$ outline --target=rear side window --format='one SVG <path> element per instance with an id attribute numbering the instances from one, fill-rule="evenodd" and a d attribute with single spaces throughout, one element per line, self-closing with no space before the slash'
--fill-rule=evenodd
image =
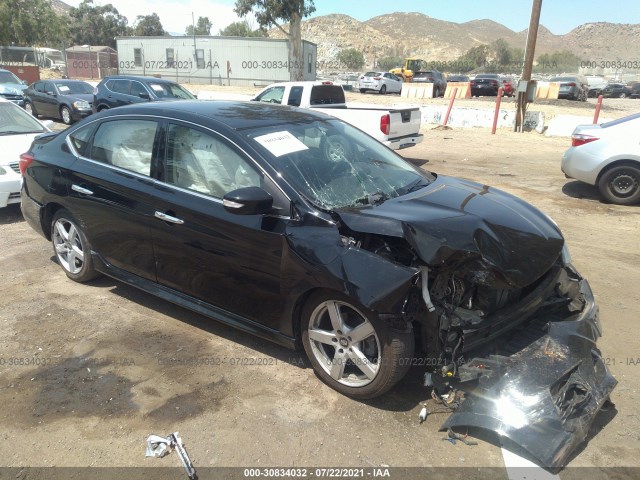
<path id="1" fill-rule="evenodd" d="M 304 87 L 298 86 L 294 86 L 296 87 L 292 87 L 289 94 L 288 105 L 293 106 L 300 106 L 302 98 L 303 88 Z"/>
<path id="2" fill-rule="evenodd" d="M 109 84 L 108 86 L 113 92 L 125 94 L 129 94 L 130 92 L 130 83 L 132 83 L 128 80 L 114 80 L 113 83 Z"/>
<path id="3" fill-rule="evenodd" d="M 310 101 L 310 105 L 317 105 L 336 104 L 345 103 L 345 99 L 344 92 L 341 86 L 335 85 L 317 85 L 312 87 Z"/>
<path id="4" fill-rule="evenodd" d="M 153 146 L 158 126 L 157 121 L 141 120 L 130 120 L 107 121 L 101 124 L 98 128 L 94 137 L 89 157 L 94 160 L 145 175 L 150 175 Z"/>

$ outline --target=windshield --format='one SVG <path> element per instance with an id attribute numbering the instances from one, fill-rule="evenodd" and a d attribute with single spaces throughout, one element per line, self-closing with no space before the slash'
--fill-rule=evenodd
<path id="1" fill-rule="evenodd" d="M 326 210 L 379 204 L 388 199 L 398 197 L 428 185 L 434 179 L 429 173 L 416 169 L 385 146 L 352 126 L 336 120 L 274 126 L 247 131 L 247 135 L 265 155 L 268 161 L 292 187 L 318 207 Z"/>
<path id="2" fill-rule="evenodd" d="M 0 73 L 0 83 L 14 83 L 18 84 L 22 82 L 12 73 L 8 71 L 3 71 L 1 72 Z"/>
<path id="3" fill-rule="evenodd" d="M 71 94 L 93 94 L 93 88 L 90 84 L 83 82 L 70 82 L 68 83 L 64 82 L 54 83 L 62 95 L 66 95 Z"/>
<path id="4" fill-rule="evenodd" d="M 149 85 L 155 94 L 160 98 L 192 99 L 197 99 L 192 94 L 178 84 L 166 83 L 150 83 Z"/>
<path id="5" fill-rule="evenodd" d="M 45 132 L 46 130 L 33 116 L 27 113 L 22 109 L 12 103 L 6 102 L 2 102 L 0 105 L 0 135 L 19 134 L 26 133 Z"/>

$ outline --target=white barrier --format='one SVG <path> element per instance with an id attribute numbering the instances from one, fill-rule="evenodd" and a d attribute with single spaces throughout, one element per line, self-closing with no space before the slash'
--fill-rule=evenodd
<path id="1" fill-rule="evenodd" d="M 479 127 L 492 128 L 495 109 L 480 109 L 460 107 L 453 107 L 450 113 L 447 125 L 455 127 Z M 448 106 L 429 105 L 420 107 L 421 111 L 423 124 L 442 124 Z M 544 113 L 539 111 L 527 111 L 525 115 L 524 126 L 540 133 L 543 131 L 545 120 Z M 497 126 L 501 128 L 514 128 L 516 112 L 514 110 L 500 109 Z"/>

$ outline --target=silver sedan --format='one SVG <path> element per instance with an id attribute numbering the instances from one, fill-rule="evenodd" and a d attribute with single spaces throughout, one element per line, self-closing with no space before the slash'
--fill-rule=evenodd
<path id="1" fill-rule="evenodd" d="M 381 94 L 392 93 L 400 93 L 402 88 L 403 81 L 393 74 L 386 72 L 377 72 L 373 71 L 371 72 L 367 72 L 360 76 L 358 82 L 358 87 L 361 93 L 364 93 L 370 90 L 375 91 Z"/>

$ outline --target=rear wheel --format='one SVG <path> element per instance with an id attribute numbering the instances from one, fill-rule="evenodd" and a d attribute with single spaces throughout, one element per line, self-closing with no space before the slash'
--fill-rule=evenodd
<path id="1" fill-rule="evenodd" d="M 67 276 L 71 279 L 78 282 L 86 282 L 99 276 L 99 273 L 94 269 L 91 254 L 91 247 L 89 242 L 84 233 L 67 210 L 62 209 L 57 211 L 53 218 L 51 228 L 51 237 L 55 256 L 58 262 Z"/>
<path id="2" fill-rule="evenodd" d="M 629 165 L 621 165 L 612 168 L 604 173 L 599 181 L 598 186 L 601 193 L 609 202 L 622 205 L 630 205 L 640 202 L 640 167 Z"/>
<path id="3" fill-rule="evenodd" d="M 434 88 L 434 92 L 433 96 L 434 98 L 438 98 L 440 95 L 440 91 L 438 87 L 436 87 Z"/>
<path id="4" fill-rule="evenodd" d="M 625 92 L 621 92 L 619 95 L 619 98 L 626 98 L 626 96 L 627 96 Z"/>
<path id="5" fill-rule="evenodd" d="M 379 93 L 383 95 L 386 94 L 387 89 L 386 85 L 382 85 L 380 89 Z"/>
<path id="6" fill-rule="evenodd" d="M 306 353 L 317 374 L 323 382 L 342 394 L 359 399 L 367 399 L 377 397 L 390 389 L 403 378 L 409 368 L 414 348 L 413 331 L 397 331 L 389 327 L 374 313 L 343 294 L 336 292 L 319 292 L 310 298 L 302 312 L 302 342 Z"/>

